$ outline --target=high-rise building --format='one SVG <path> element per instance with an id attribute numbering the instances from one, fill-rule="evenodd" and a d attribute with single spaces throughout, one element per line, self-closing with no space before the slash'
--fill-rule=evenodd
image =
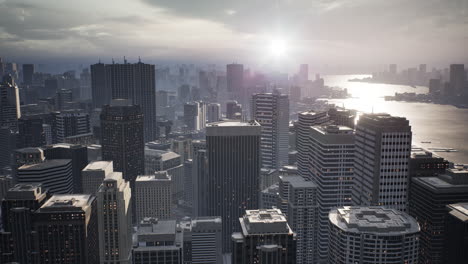
<path id="1" fill-rule="evenodd" d="M 104 179 L 96 194 L 97 198 L 98 218 L 99 244 L 99 249 L 100 263 L 109 264 L 117 263 L 122 264 L 131 264 L 132 236 L 132 217 L 131 194 L 130 184 L 123 179 L 121 173 L 111 173 Z"/>
<path id="2" fill-rule="evenodd" d="M 389 66 L 389 70 L 390 74 L 392 74 L 394 77 L 397 73 L 397 64 L 390 64 Z"/>
<path id="3" fill-rule="evenodd" d="M 453 89 L 454 93 L 460 95 L 466 95 L 468 94 L 467 83 L 467 76 L 465 71 L 464 64 L 451 64 L 450 67 L 450 78 L 449 82 L 450 82 L 451 89 Z"/>
<path id="4" fill-rule="evenodd" d="M 329 114 L 330 121 L 332 121 L 334 125 L 342 126 L 346 126 L 351 128 L 355 128 L 356 111 L 354 110 L 343 109 L 335 107 L 334 108 L 330 108 L 328 111 L 328 116 Z"/>
<path id="5" fill-rule="evenodd" d="M 180 155 L 182 163 L 186 161 L 188 159 L 192 159 L 192 151 L 193 153 L 192 144 L 192 139 L 183 137 L 182 136 L 172 140 L 171 145 L 171 150 Z"/>
<path id="6" fill-rule="evenodd" d="M 387 114 L 365 114 L 360 117 L 356 127 L 355 140 L 355 164 L 354 168 L 356 188 L 353 189 L 353 204 L 369 206 L 384 206 L 402 211 L 407 211 L 409 172 L 409 160 L 411 151 L 412 134 L 408 119 L 401 117 L 394 117 Z"/>
<path id="7" fill-rule="evenodd" d="M 112 89 L 112 99 L 129 99 L 135 105 L 139 105 L 143 114 L 144 128 L 144 140 L 147 142 L 154 140 L 156 136 L 156 111 L 155 66 L 150 64 L 145 64 L 141 62 L 133 64 L 127 63 L 126 60 L 124 64 L 113 64 L 105 65 L 106 77 L 106 85 Z"/>
<path id="8" fill-rule="evenodd" d="M 307 64 L 301 64 L 299 69 L 299 73 L 298 75 L 300 84 L 305 84 L 309 79 L 309 65 Z"/>
<path id="9" fill-rule="evenodd" d="M 19 94 L 19 90 L 15 83 L 11 75 L 5 75 L 3 78 L 2 83 L 0 83 L 0 127 L 7 127 L 13 131 L 17 131 L 18 127 L 17 121 L 21 116 L 20 101 Z"/>
<path id="10" fill-rule="evenodd" d="M 168 220 L 162 221 L 155 218 L 148 218 L 140 223 L 136 236 L 137 238 L 137 245 L 132 251 L 133 264 L 179 264 L 183 263 L 183 233 L 177 231 L 177 225 L 175 220 Z"/>
<path id="11" fill-rule="evenodd" d="M 226 118 L 229 119 L 236 119 L 240 120 L 242 116 L 242 105 L 240 104 L 236 101 L 230 101 L 226 103 Z"/>
<path id="12" fill-rule="evenodd" d="M 114 172 L 113 167 L 113 161 L 96 161 L 90 163 L 83 169 L 81 173 L 82 187 L 82 194 L 90 194 L 95 195 L 99 188 L 105 178 L 117 178 L 123 173 L 119 172 Z"/>
<path id="13" fill-rule="evenodd" d="M 69 159 L 57 159 L 53 160 L 45 160 L 44 162 L 30 165 L 24 165 L 18 168 L 17 175 L 17 183 L 42 183 L 44 188 L 47 188 L 51 194 L 69 194 L 73 193 L 73 178 L 72 161 Z"/>
<path id="14" fill-rule="evenodd" d="M 435 177 L 415 177 L 411 179 L 409 207 L 409 214 L 415 218 L 421 224 L 420 251 L 419 263 L 429 264 L 445 263 L 444 258 L 445 234 L 444 230 L 445 226 L 446 206 L 455 203 L 468 202 L 468 171 L 461 169 L 448 169 L 446 173 Z"/>
<path id="15" fill-rule="evenodd" d="M 244 68 L 242 64 L 227 64 L 226 67 L 227 90 L 227 91 L 231 93 L 232 93 L 235 98 L 236 99 L 244 103 L 244 97 L 243 99 L 244 93 Z"/>
<path id="16" fill-rule="evenodd" d="M 352 192 L 354 180 L 353 165 L 354 167 L 354 130 L 348 127 L 332 125 L 326 126 L 315 126 L 311 128 L 308 156 L 310 172 L 309 178 L 317 184 L 318 188 L 317 198 L 319 209 L 318 234 L 318 258 L 322 261 L 326 261 L 328 252 L 328 232 L 329 228 L 328 219 L 328 213 L 332 208 L 352 205 Z"/>
<path id="17" fill-rule="evenodd" d="M 171 177 L 168 177 L 167 172 L 163 171 L 164 172 L 158 172 L 153 175 L 138 176 L 135 183 L 134 197 L 136 206 L 136 215 L 137 223 L 147 217 L 154 217 L 160 219 L 168 219 L 171 217 L 172 185 Z"/>
<path id="18" fill-rule="evenodd" d="M 217 122 L 221 120 L 221 108 L 220 104 L 216 103 L 211 103 L 207 105 L 207 122 Z"/>
<path id="19" fill-rule="evenodd" d="M 268 264 L 272 263 L 279 264 L 296 264 L 296 235 L 289 226 L 285 215 L 278 209 L 261 209 L 259 210 L 246 210 L 246 214 L 239 219 L 241 227 L 241 232 L 236 232 L 232 234 L 233 251 L 231 264 L 257 263 L 262 264 Z"/>
<path id="20" fill-rule="evenodd" d="M 206 104 L 202 102 L 192 102 L 184 104 L 184 122 L 187 127 L 187 130 L 192 131 L 202 130 L 205 128 L 206 122 Z"/>
<path id="21" fill-rule="evenodd" d="M 291 101 L 292 102 L 300 102 L 301 100 L 301 87 L 299 86 L 292 86 L 290 89 L 289 93 L 289 97 Z"/>
<path id="22" fill-rule="evenodd" d="M 308 158 L 308 145 L 310 134 L 310 127 L 312 126 L 321 125 L 328 122 L 329 118 L 326 112 L 318 112 L 309 111 L 305 112 L 299 113 L 298 120 L 296 127 L 296 142 L 297 156 L 297 160 L 298 174 L 304 177 L 307 177 L 309 173 L 307 156 Z"/>
<path id="23" fill-rule="evenodd" d="M 57 143 L 63 143 L 67 137 L 79 135 L 87 134 L 91 132 L 89 114 L 84 112 L 80 110 L 65 110 L 55 114 L 55 121 L 56 135 Z"/>
<path id="24" fill-rule="evenodd" d="M 222 221 L 220 217 L 199 217 L 191 220 L 191 233 L 192 247 L 191 251 L 192 255 L 192 264 L 217 264 L 223 262 L 222 257 Z"/>
<path id="25" fill-rule="evenodd" d="M 36 233 L 32 227 L 34 211 L 41 207 L 44 202 L 49 198 L 46 190 L 42 189 L 39 183 L 31 184 L 19 184 L 9 190 L 2 202 L 2 213 L 4 232 L 0 232 L 0 244 L 3 248 L 0 252 L 0 263 L 38 263 L 38 251 L 35 239 Z"/>
<path id="26" fill-rule="evenodd" d="M 333 264 L 358 263 L 363 264 L 382 264 L 399 263 L 418 264 L 419 237 L 420 227 L 414 218 L 402 212 L 393 209 L 389 209 L 382 207 L 352 207 L 347 206 L 334 209 L 329 212 L 330 232 L 330 246 L 328 258 L 328 263 Z"/>
<path id="27" fill-rule="evenodd" d="M 63 143 L 58 144 L 49 145 L 42 147 L 46 159 L 70 159 L 72 163 L 73 179 L 73 187 L 74 193 L 82 193 L 82 189 L 81 172 L 88 164 L 87 146 L 73 144 Z"/>
<path id="28" fill-rule="evenodd" d="M 34 68 L 34 64 L 24 64 L 22 65 L 23 83 L 25 85 L 32 85 L 33 83 Z"/>
<path id="29" fill-rule="evenodd" d="M 55 99 L 55 105 L 57 110 L 67 110 L 72 108 L 74 108 L 69 105 L 73 102 L 73 91 L 70 89 L 61 89 L 57 91 Z"/>
<path id="30" fill-rule="evenodd" d="M 280 176 L 279 189 L 279 197 L 278 206 L 284 213 L 287 216 L 288 222 L 291 227 L 297 235 L 297 245 L 296 260 L 298 264 L 316 263 L 318 256 L 316 253 L 317 243 L 318 220 L 317 216 L 318 212 L 317 193 L 317 185 L 312 181 L 306 181 L 302 176 Z"/>
<path id="31" fill-rule="evenodd" d="M 101 108 L 105 105 L 110 104 L 112 96 L 112 88 L 106 85 L 106 69 L 105 64 L 99 62 L 90 66 L 91 72 L 91 86 L 92 92 L 93 108 Z"/>
<path id="32" fill-rule="evenodd" d="M 418 177 L 435 176 L 445 173 L 445 170 L 449 168 L 449 162 L 443 158 L 435 155 L 433 153 L 420 148 L 413 148 L 411 152 L 411 157 L 409 163 L 409 175 L 410 179 L 414 177 Z"/>
<path id="33" fill-rule="evenodd" d="M 468 263 L 468 203 L 460 203 L 456 204 L 452 204 L 447 206 L 447 213 L 445 221 L 445 239 L 444 246 L 445 244 L 444 257 L 444 263 Z"/>
<path id="34" fill-rule="evenodd" d="M 208 124 L 206 130 L 207 152 L 208 162 L 207 201 L 198 201 L 206 204 L 207 216 L 220 216 L 223 223 L 223 252 L 230 252 L 231 246 L 230 239 L 232 233 L 240 231 L 240 226 L 237 220 L 243 214 L 245 210 L 258 208 L 258 197 L 260 190 L 259 186 L 260 164 L 260 145 L 261 125 L 254 121 L 248 122 L 228 121 Z"/>
<path id="35" fill-rule="evenodd" d="M 208 182 L 208 161 L 206 149 L 206 142 L 202 142 L 193 144 L 194 148 L 192 172 L 193 182 L 193 216 L 202 216 L 207 214 L 207 208 L 206 202 L 208 199 L 208 194 L 207 190 Z"/>
<path id="36" fill-rule="evenodd" d="M 0 201 L 2 201 L 8 191 L 12 186 L 13 188 L 14 182 L 13 178 L 10 174 L 6 174 L 0 173 Z M 1 219 L 0 221 L 1 223 Z"/>
<path id="37" fill-rule="evenodd" d="M 252 112 L 251 110 L 252 119 L 257 121 L 262 126 L 261 143 L 261 147 L 262 167 L 277 169 L 288 164 L 289 138 L 289 99 L 287 95 L 283 95 L 276 93 L 272 93 L 254 94 L 252 97 Z"/>
<path id="38" fill-rule="evenodd" d="M 144 174 L 144 146 L 143 115 L 138 105 L 129 105 L 127 100 L 113 100 L 112 104 L 104 106 L 101 115 L 101 133 L 102 159 L 105 160 L 113 161 L 114 169 L 116 171 L 122 172 L 124 179 L 130 182 L 133 190 L 134 183 L 137 176 Z"/>
<path id="39" fill-rule="evenodd" d="M 38 241 L 39 263 L 61 263 L 65 264 L 78 263 L 99 263 L 99 252 L 97 210 L 96 199 L 90 195 L 54 195 L 37 210 L 34 214 L 34 228 L 37 233 Z"/>
<path id="40" fill-rule="evenodd" d="M 8 167 L 11 166 L 14 161 L 13 158 L 13 154 L 14 150 L 16 147 L 16 133 L 15 133 L 7 126 L 1 126 L 0 124 L 0 147 L 0 160 L 0 168 Z"/>
<path id="41" fill-rule="evenodd" d="M 38 147 L 42 146 L 46 144 L 44 131 L 43 130 L 43 119 L 39 117 L 35 116 L 22 116 L 18 121 L 18 126 L 17 147 L 19 148 L 34 147 Z"/>

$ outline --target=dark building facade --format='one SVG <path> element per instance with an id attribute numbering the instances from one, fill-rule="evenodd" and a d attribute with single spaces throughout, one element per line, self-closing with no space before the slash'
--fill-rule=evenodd
<path id="1" fill-rule="evenodd" d="M 260 142 L 261 126 L 255 121 L 247 123 L 234 121 L 228 121 L 207 124 L 207 143 L 208 169 L 208 185 L 206 189 L 208 194 L 207 201 L 201 201 L 207 205 L 206 211 L 208 216 L 221 216 L 223 224 L 223 252 L 230 252 L 231 245 L 231 233 L 240 231 L 240 227 L 238 219 L 245 213 L 245 210 L 258 208 L 259 204 L 258 197 L 260 189 L 259 187 L 260 163 Z"/>
<path id="2" fill-rule="evenodd" d="M 90 195 L 54 195 L 34 213 L 34 228 L 37 233 L 37 246 L 39 253 L 39 263 L 76 264 L 90 264 L 99 263 L 98 227 L 97 214 L 97 206 L 95 197 Z"/>
<path id="3" fill-rule="evenodd" d="M 33 82 L 34 69 L 34 65 L 32 64 L 23 64 L 22 67 L 23 80 L 23 84 L 27 85 L 31 85 Z"/>
<path id="4" fill-rule="evenodd" d="M 112 92 L 111 87 L 106 85 L 106 69 L 105 64 L 99 62 L 90 66 L 91 72 L 91 82 L 92 96 L 93 108 L 101 108 L 105 105 L 107 105 L 110 103 L 112 96 Z"/>
<path id="5" fill-rule="evenodd" d="M 413 150 L 411 153 L 411 157 L 409 163 L 409 174 L 410 178 L 417 177 L 425 177 L 436 176 L 439 174 L 444 174 L 445 170 L 449 168 L 449 162 L 443 158 L 434 155 L 431 152 L 420 149 L 421 150 Z"/>
<path id="6" fill-rule="evenodd" d="M 421 228 L 419 264 L 432 264 L 451 263 L 449 262 L 444 262 L 445 228 L 445 217 L 447 213 L 446 206 L 453 203 L 468 202 L 468 171 L 455 169 L 449 169 L 446 174 L 440 175 L 436 177 L 416 177 L 411 179 L 409 206 L 409 214 L 415 218 L 419 223 Z"/>
<path id="7" fill-rule="evenodd" d="M 468 263 L 468 203 L 460 203 L 458 204 L 452 204 L 447 206 L 447 213 L 445 221 L 445 238 L 444 263 Z"/>
<path id="8" fill-rule="evenodd" d="M 17 144 L 17 148 L 38 147 L 45 145 L 45 135 L 43 129 L 43 120 L 41 117 L 30 116 L 26 117 L 21 117 L 18 121 L 18 131 Z"/>
<path id="9" fill-rule="evenodd" d="M 114 170 L 123 173 L 124 179 L 130 182 L 133 190 L 136 177 L 144 174 L 144 144 L 143 115 L 140 106 L 128 104 L 128 100 L 114 100 L 111 105 L 105 105 L 101 113 L 101 134 L 102 156 L 102 160 L 112 160 L 114 165 Z"/>

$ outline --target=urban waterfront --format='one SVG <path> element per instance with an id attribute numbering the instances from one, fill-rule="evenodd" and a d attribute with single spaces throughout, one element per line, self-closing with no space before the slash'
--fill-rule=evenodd
<path id="1" fill-rule="evenodd" d="M 461 109 L 454 106 L 425 103 L 402 102 L 392 101 L 385 101 L 384 96 L 393 95 L 397 92 L 400 93 L 404 92 L 427 93 L 429 88 L 421 86 L 414 88 L 410 86 L 356 82 L 349 82 L 350 79 L 367 77 L 370 75 L 330 75 L 324 76 L 325 84 L 332 87 L 336 87 L 347 88 L 351 98 L 345 99 L 333 99 L 328 102 L 351 109 L 355 109 L 361 112 L 385 112 L 392 115 L 405 117 L 409 120 L 412 127 L 413 135 L 413 144 L 425 148 L 452 148 L 458 150 L 457 152 L 436 152 L 436 154 L 447 159 L 452 162 L 457 163 L 468 163 L 468 129 L 468 109 Z"/>

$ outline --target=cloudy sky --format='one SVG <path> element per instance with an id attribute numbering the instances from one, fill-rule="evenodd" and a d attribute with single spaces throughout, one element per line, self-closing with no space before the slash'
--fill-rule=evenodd
<path id="1" fill-rule="evenodd" d="M 453 62 L 468 62 L 468 0 L 239 0 L 233 1 L 215 0 L 0 0 L 0 56 L 11 60 L 40 62 L 61 61 L 72 61 L 93 62 L 100 58 L 105 61 L 125 55 L 132 60 L 140 56 L 147 60 L 158 61 L 227 62 L 234 61 L 257 65 L 276 63 L 295 66 L 300 63 L 339 65 L 364 65 L 394 63 L 405 65 L 424 63 L 432 65 L 443 65 Z M 275 43 L 281 43 L 281 54 L 277 54 Z"/>

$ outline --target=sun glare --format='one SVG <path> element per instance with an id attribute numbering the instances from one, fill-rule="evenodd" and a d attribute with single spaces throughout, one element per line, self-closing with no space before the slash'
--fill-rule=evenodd
<path id="1" fill-rule="evenodd" d="M 270 46 L 270 52 L 273 56 L 277 57 L 281 57 L 282 56 L 286 53 L 287 49 L 287 46 L 285 41 L 281 39 L 275 39 L 271 41 Z"/>

